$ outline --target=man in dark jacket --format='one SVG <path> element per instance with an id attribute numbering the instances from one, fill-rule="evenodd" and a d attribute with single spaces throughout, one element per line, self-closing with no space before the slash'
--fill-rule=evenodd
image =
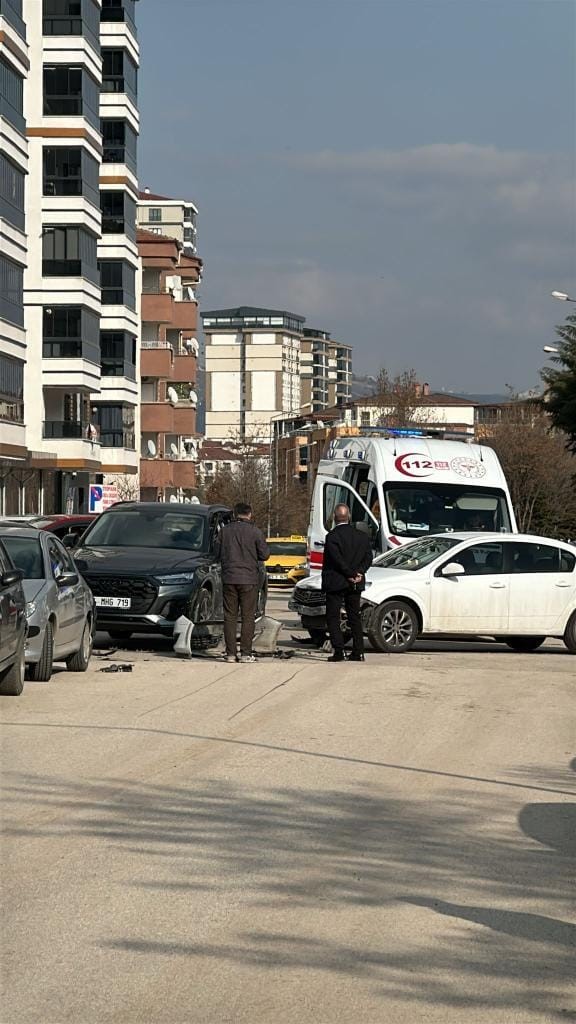
<path id="1" fill-rule="evenodd" d="M 234 507 L 234 521 L 223 527 L 217 540 L 215 555 L 222 568 L 224 617 L 225 661 L 238 661 L 236 640 L 239 609 L 241 620 L 240 651 L 240 662 L 247 663 L 256 661 L 252 652 L 256 615 L 261 577 L 261 563 L 267 560 L 270 553 L 263 534 L 252 521 L 252 509 L 249 504 L 239 503 Z"/>
<path id="2" fill-rule="evenodd" d="M 361 594 L 365 586 L 365 574 L 372 563 L 372 549 L 370 538 L 350 524 L 350 509 L 345 505 L 337 505 L 334 515 L 334 528 L 327 536 L 324 551 L 322 579 L 322 589 L 326 595 L 326 615 L 329 634 L 334 652 L 328 661 L 344 661 L 344 642 L 340 623 L 342 604 L 344 604 L 353 639 L 353 650 L 349 660 L 364 661 L 363 631 L 360 610 Z"/>

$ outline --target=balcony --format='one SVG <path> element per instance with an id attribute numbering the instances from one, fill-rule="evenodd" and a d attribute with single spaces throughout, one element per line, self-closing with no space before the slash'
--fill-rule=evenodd
<path id="1" fill-rule="evenodd" d="M 180 436 L 189 436 L 196 433 L 196 411 L 189 403 L 174 407 L 168 403 L 148 403 L 144 402 L 141 406 L 141 432 L 154 434 L 161 433 L 176 434 Z"/>
<path id="2" fill-rule="evenodd" d="M 173 355 L 171 347 L 149 347 L 151 343 L 143 343 L 141 353 L 141 376 L 162 379 L 172 379 L 173 361 Z"/>
<path id="3" fill-rule="evenodd" d="M 145 459 L 140 460 L 140 479 L 141 487 L 190 489 L 196 487 L 196 464 L 191 460 Z"/>
<path id="4" fill-rule="evenodd" d="M 171 295 L 167 293 L 145 293 L 143 290 L 142 297 L 142 322 L 172 324 L 172 313 L 173 299 Z"/>

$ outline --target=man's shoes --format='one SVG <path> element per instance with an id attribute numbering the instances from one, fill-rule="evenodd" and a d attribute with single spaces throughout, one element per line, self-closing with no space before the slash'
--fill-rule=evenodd
<path id="1" fill-rule="evenodd" d="M 253 653 L 249 655 L 241 655 L 239 660 L 241 664 L 245 664 L 256 663 L 258 659 Z"/>
<path id="2" fill-rule="evenodd" d="M 352 652 L 349 656 L 348 660 L 354 662 L 365 662 L 365 657 L 364 653 L 358 652 Z"/>
<path id="3" fill-rule="evenodd" d="M 346 659 L 343 651 L 336 650 L 330 657 L 328 657 L 327 661 L 332 663 L 337 662 L 344 662 Z"/>
<path id="4" fill-rule="evenodd" d="M 225 656 L 224 654 L 224 662 L 229 663 L 237 663 L 239 658 L 235 655 L 230 655 L 226 654 Z"/>

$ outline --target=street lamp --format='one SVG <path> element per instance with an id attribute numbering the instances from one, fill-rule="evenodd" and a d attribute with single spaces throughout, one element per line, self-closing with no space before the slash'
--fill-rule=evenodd
<path id="1" fill-rule="evenodd" d="M 548 345 L 543 346 L 543 351 L 548 354 L 559 354 L 560 350 L 556 347 Z"/>
<path id="2" fill-rule="evenodd" d="M 550 293 L 552 297 L 558 300 L 572 302 L 576 303 L 576 299 L 571 297 L 566 293 L 555 290 Z"/>

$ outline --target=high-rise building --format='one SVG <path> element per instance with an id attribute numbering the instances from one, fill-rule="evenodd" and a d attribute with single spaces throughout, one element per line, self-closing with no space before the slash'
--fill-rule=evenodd
<path id="1" fill-rule="evenodd" d="M 328 408 L 345 405 L 351 398 L 352 370 L 352 347 L 332 339 L 329 332 L 304 327 L 301 345 L 301 393 L 302 407 L 309 408 L 316 413 Z"/>
<path id="2" fill-rule="evenodd" d="M 12 238 L 6 272 L 13 307 L 18 306 L 19 268 L 24 264 L 24 336 L 17 321 L 10 330 L 10 346 L 3 340 L 3 358 L 10 360 L 10 386 L 17 391 L 23 368 L 23 396 L 9 403 L 11 420 L 0 417 L 0 444 L 20 437 L 25 449 L 23 465 L 10 467 L 10 479 L 0 490 L 0 513 L 87 510 L 91 483 L 101 483 L 107 474 L 136 476 L 139 390 L 138 373 L 138 255 L 135 241 L 138 49 L 132 0 L 1 0 L 1 15 L 8 28 L 0 36 L 7 49 L 2 58 L 2 91 L 9 93 L 0 110 L 3 140 L 7 132 L 10 148 L 2 147 L 9 164 L 18 172 L 25 168 L 27 136 L 29 174 L 25 183 L 27 251 Z M 21 196 L 22 181 L 15 175 L 13 196 Z"/>
<path id="3" fill-rule="evenodd" d="M 197 224 L 198 211 L 193 202 L 168 197 L 152 193 L 148 187 L 139 193 L 138 210 L 138 226 L 152 233 L 174 238 L 183 246 L 185 255 L 192 256 L 196 254 Z"/>
<path id="4" fill-rule="evenodd" d="M 27 242 L 25 212 L 25 182 L 28 166 L 28 148 L 25 131 L 24 105 L 24 88 L 29 71 L 29 62 L 26 27 L 22 17 L 22 0 L 0 0 L 0 513 L 7 507 L 18 509 L 20 500 L 20 475 L 17 470 L 24 465 L 27 456 L 24 411 L 24 372 L 26 356 L 26 344 L 24 326 L 23 276 L 27 258 Z"/>
<path id="5" fill-rule="evenodd" d="M 142 332 L 141 377 L 142 381 L 140 491 L 142 500 L 164 500 L 190 498 L 196 483 L 196 463 L 198 442 L 196 437 L 197 379 L 197 363 L 199 348 L 197 338 L 197 306 L 195 290 L 201 267 L 199 258 L 184 255 L 181 244 L 174 239 L 139 230 L 137 237 L 142 264 Z"/>
<path id="6" fill-rule="evenodd" d="M 304 318 L 289 312 L 243 306 L 233 309 L 223 309 L 202 313 L 205 342 L 205 370 L 206 436 L 212 439 L 262 442 L 270 440 L 272 420 L 280 414 L 296 413 L 301 408 L 300 351 Z"/>

